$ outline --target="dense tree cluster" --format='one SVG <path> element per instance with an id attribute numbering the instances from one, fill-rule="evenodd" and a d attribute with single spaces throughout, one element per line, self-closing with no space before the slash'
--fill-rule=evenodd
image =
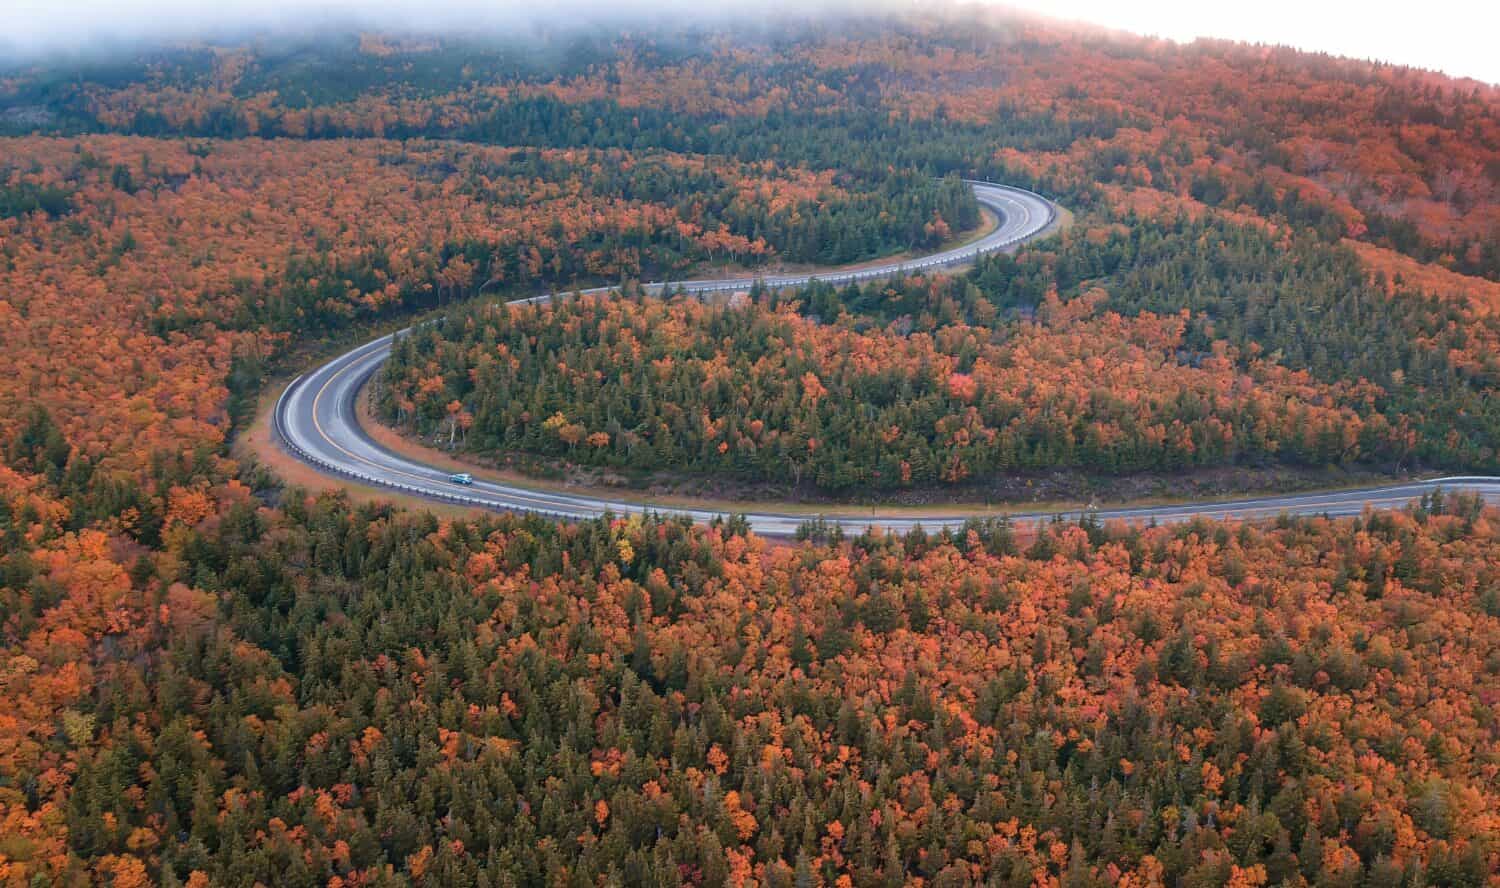
<path id="1" fill-rule="evenodd" d="M 630 278 L 680 276 L 699 266 L 755 267 L 769 262 L 854 261 L 902 250 L 928 249 L 979 224 L 978 209 L 970 191 L 955 179 L 937 180 L 905 171 L 873 184 L 768 162 L 752 164 L 651 152 L 636 157 L 621 151 L 505 149 L 394 142 L 314 143 L 271 151 L 267 142 L 188 143 L 90 137 L 84 140 L 18 139 L 7 142 L 15 168 L 0 172 L 0 221 L 19 231 L 31 214 L 50 219 L 87 207 L 61 224 L 29 226 L 35 239 L 87 240 L 98 222 L 123 223 L 105 247 L 112 254 L 104 269 L 129 262 L 128 252 L 187 251 L 172 235 L 214 213 L 242 213 L 240 220 L 216 219 L 196 236 L 259 241 L 237 269 L 227 261 L 210 264 L 233 275 L 203 288 L 199 301 L 238 297 L 240 310 L 226 320 L 240 327 L 325 330 L 359 317 L 438 304 L 483 290 L 494 293 Z M 187 304 L 183 294 L 152 293 L 157 329 L 179 327 L 223 314 Z M 294 208 L 334 192 L 338 185 L 354 186 L 295 232 L 273 241 L 265 229 L 290 223 Z M 240 207 L 243 190 L 258 190 L 256 202 Z M 277 242 L 284 255 L 266 255 Z"/>
<path id="2" fill-rule="evenodd" d="M 7 753 L 5 871 L 196 884 L 696 884 L 1005 884 L 1484 885 L 1500 859 L 1496 694 L 1500 663 L 1500 516 L 1451 497 L 1403 514 L 1237 528 L 1211 524 L 1132 531 L 1059 524 L 1028 541 L 1003 524 L 975 525 L 956 534 L 868 535 L 832 546 L 769 547 L 729 525 L 707 530 L 655 519 L 559 526 L 529 519 L 458 521 L 295 496 L 279 511 L 227 491 L 225 506 L 176 517 L 164 551 L 133 561 L 94 532 L 45 535 L 33 556 L 6 558 L 12 632 L 22 640 L 3 673 L 8 696 L 27 704 L 5 717 L 29 739 Z M 65 825 L 70 856 L 39 838 L 49 825 Z M 26 511 L 11 487 L 4 516 Z"/>
<path id="3" fill-rule="evenodd" d="M 1378 414 L 1364 421 L 1353 407 L 1375 397 L 1369 385 L 1322 385 L 1269 361 L 1244 361 L 1221 342 L 1186 358 L 1188 321 L 1180 316 L 1090 314 L 1096 295 L 1042 306 L 1045 319 L 996 329 L 952 323 L 929 333 L 900 333 L 890 328 L 859 331 L 850 323 L 823 324 L 748 300 L 736 307 L 704 305 L 698 301 L 577 297 L 546 307 L 481 306 L 451 315 L 398 340 L 375 393 L 386 420 L 482 452 L 527 451 L 612 467 L 728 473 L 756 479 L 803 478 L 829 491 L 954 483 L 999 472 L 1061 467 L 1112 473 L 1275 458 L 1316 465 L 1393 457 L 1405 447 L 1405 435 Z M 914 279 L 899 286 L 946 291 L 948 282 Z"/>
<path id="4" fill-rule="evenodd" d="M 1500 377 L 1500 324 L 1493 313 L 1500 291 L 1494 284 L 1414 262 L 1376 247 L 1349 242 L 1327 244 L 1301 233 L 1215 216 L 1174 212 L 1153 220 L 1127 215 L 1127 223 L 1104 226 L 1049 243 L 1015 258 L 997 257 L 976 271 L 970 287 L 948 286 L 941 317 L 989 316 L 985 298 L 1004 314 L 1030 311 L 1055 290 L 1072 299 L 1101 287 L 1108 296 L 1096 308 L 1128 315 L 1181 313 L 1188 320 L 1183 339 L 1190 353 L 1204 353 L 1224 342 L 1239 352 L 1242 369 L 1269 359 L 1330 385 L 1355 385 L 1372 398 L 1354 406 L 1364 417 L 1382 417 L 1385 425 L 1405 430 L 1408 442 L 1382 456 L 1459 470 L 1500 468 L 1500 407 L 1490 397 Z M 913 306 L 920 316 L 932 317 L 935 305 Z"/>

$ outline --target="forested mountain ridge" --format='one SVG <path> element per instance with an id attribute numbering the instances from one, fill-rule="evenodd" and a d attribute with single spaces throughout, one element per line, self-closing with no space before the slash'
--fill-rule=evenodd
<path id="1" fill-rule="evenodd" d="M 1232 209 L 1241 206 L 1363 238 L 1492 278 L 1500 275 L 1496 189 L 1500 187 L 1500 128 L 1495 87 L 1396 67 L 1205 40 L 1186 46 L 1059 29 L 1027 20 L 973 21 L 990 15 L 975 7 L 948 21 L 849 20 L 816 28 L 771 25 L 716 34 L 694 29 L 609 40 L 561 29 L 514 43 L 392 41 L 375 35 L 309 44 L 205 47 L 121 59 L 81 71 L 19 70 L 0 84 L 0 117 L 17 129 L 88 130 L 217 137 L 429 136 L 509 144 L 619 146 L 779 160 L 878 175 L 889 165 L 1044 180 L 1055 191 L 1149 187 Z"/>
<path id="2" fill-rule="evenodd" d="M 711 471 L 824 473 L 832 487 L 954 472 L 1099 459 L 1111 470 L 1262 458 L 1485 466 L 1495 460 L 1497 100 L 1493 89 L 1402 69 L 1222 43 L 1181 47 L 1003 17 L 942 22 L 870 17 L 809 27 L 582 35 L 559 30 L 537 54 L 500 39 L 386 35 L 178 48 L 0 73 L 0 435 L 0 881 L 7 885 L 1090 885 L 1493 886 L 1500 868 L 1500 514 L 1453 495 L 1387 515 L 1161 528 L 976 524 L 957 534 L 816 539 L 774 547 L 731 522 L 453 518 L 288 487 L 228 446 L 267 384 L 323 345 L 439 308 L 454 320 L 404 345 L 385 392 L 428 433 L 470 412 L 469 436 L 631 458 L 626 420 L 648 416 L 668 429 L 640 439 Z M 727 307 L 610 297 L 512 313 L 496 301 L 546 290 L 719 268 L 851 261 L 940 242 L 976 221 L 962 176 L 1040 188 L 1077 213 L 1069 233 L 961 274 L 768 294 Z"/>

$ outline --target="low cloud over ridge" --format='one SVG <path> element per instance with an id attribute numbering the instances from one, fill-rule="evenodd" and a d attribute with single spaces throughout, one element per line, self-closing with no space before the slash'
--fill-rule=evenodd
<path id="1" fill-rule="evenodd" d="M 320 31 L 356 28 L 399 30 L 418 33 L 513 32 L 541 26 L 712 23 L 726 23 L 915 8 L 926 4 L 910 2 L 859 2 L 855 0 L 735 0 L 707 3 L 684 0 L 561 0 L 547 3 L 471 0 L 253 0 L 124 0 L 16 0 L 0 6 L 0 52 L 14 59 L 53 54 L 68 54 L 181 40 L 231 38 L 250 33 L 303 35 Z"/>

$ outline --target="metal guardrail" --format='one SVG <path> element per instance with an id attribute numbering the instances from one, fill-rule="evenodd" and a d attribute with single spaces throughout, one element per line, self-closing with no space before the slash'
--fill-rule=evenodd
<path id="1" fill-rule="evenodd" d="M 305 379 L 303 374 L 292 381 L 274 406 L 272 428 L 277 443 L 297 458 L 327 474 L 381 488 L 394 490 L 430 499 L 499 511 L 521 514 L 535 514 L 562 520 L 578 520 L 579 515 L 537 508 L 514 509 L 488 499 L 411 485 L 348 469 L 324 459 L 302 448 L 288 435 L 284 426 L 284 402 Z"/>

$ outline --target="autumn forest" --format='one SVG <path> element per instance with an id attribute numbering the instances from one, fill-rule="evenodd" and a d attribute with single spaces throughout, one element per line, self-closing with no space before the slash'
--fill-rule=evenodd
<path id="1" fill-rule="evenodd" d="M 974 9 L 961 15 L 605 30 L 543 28 L 527 38 L 360 33 L 141 47 L 96 58 L 0 64 L 0 767 L 0 885 L 375 886 L 1500 886 L 1500 513 L 1469 493 L 1439 491 L 1389 511 L 1172 524 L 974 519 L 959 529 L 848 533 L 810 519 L 794 539 L 770 539 L 733 516 L 703 524 L 666 514 L 575 521 L 463 511 L 340 482 L 254 441 L 274 395 L 321 359 L 412 323 L 367 385 L 369 420 L 402 446 L 547 482 L 588 477 L 637 488 L 681 477 L 819 502 L 964 497 L 1050 478 L 1118 497 L 1145 478 L 1209 478 L 1229 486 L 1500 473 L 1500 88 L 1408 68 L 1214 40 L 1182 45 Z M 970 241 L 995 223 L 965 182 L 974 178 L 1036 190 L 1068 210 L 1055 233 L 963 267 L 846 284 L 764 287 L 754 277 L 915 256 Z M 640 282 L 744 275 L 744 289 L 715 298 L 643 292 Z M 605 287 L 541 304 L 507 301 Z"/>

